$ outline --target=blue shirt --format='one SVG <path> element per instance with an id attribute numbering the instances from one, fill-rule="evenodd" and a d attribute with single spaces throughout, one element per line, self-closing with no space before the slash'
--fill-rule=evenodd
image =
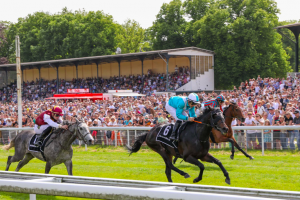
<path id="1" fill-rule="evenodd" d="M 126 120 L 125 119 L 124 124 L 127 125 L 131 122 L 132 124 L 132 120 Z"/>
<path id="2" fill-rule="evenodd" d="M 188 110 L 191 117 L 196 117 L 195 111 L 194 107 L 191 108 L 188 104 L 187 97 L 175 96 L 174 96 L 169 99 L 168 104 L 172 107 L 176 109 L 176 117 L 179 119 L 184 120 L 188 120 L 188 117 L 182 114 L 183 112 L 184 111 Z"/>

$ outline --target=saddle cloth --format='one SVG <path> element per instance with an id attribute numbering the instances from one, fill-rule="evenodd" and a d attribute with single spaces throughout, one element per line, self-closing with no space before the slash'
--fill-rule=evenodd
<path id="1" fill-rule="evenodd" d="M 42 142 L 42 143 L 41 147 L 36 147 L 34 144 L 37 139 L 39 135 L 40 134 L 37 134 L 33 135 L 29 142 L 28 150 L 31 151 L 35 152 L 39 152 L 43 153 L 44 151 L 45 146 L 47 142 L 51 136 L 53 132 L 51 132 Z"/>
<path id="2" fill-rule="evenodd" d="M 173 130 L 174 126 L 173 124 L 168 124 L 164 126 L 160 129 L 160 130 L 158 134 L 157 133 L 156 141 L 158 141 L 162 143 L 171 147 L 172 148 L 177 148 L 177 146 L 175 142 L 169 139 L 170 136 Z"/>

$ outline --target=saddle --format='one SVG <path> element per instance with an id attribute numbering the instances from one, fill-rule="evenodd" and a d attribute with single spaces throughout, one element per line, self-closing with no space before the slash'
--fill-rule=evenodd
<path id="1" fill-rule="evenodd" d="M 168 124 L 164 126 L 160 129 L 160 130 L 157 135 L 156 140 L 157 141 L 161 142 L 173 148 L 177 147 L 176 146 L 175 147 L 173 143 L 169 138 L 173 130 L 174 126 L 173 124 Z"/>
<path id="2" fill-rule="evenodd" d="M 36 152 L 41 152 L 42 155 L 45 161 L 46 161 L 46 159 L 44 155 L 44 149 L 46 146 L 46 144 L 47 142 L 50 138 L 53 133 L 53 131 L 51 131 L 51 133 L 42 141 L 42 145 L 39 147 L 37 147 L 34 145 L 36 140 L 37 140 L 39 134 L 34 134 L 30 140 L 29 142 L 28 149 L 29 151 Z M 48 146 L 51 142 L 47 145 Z"/>

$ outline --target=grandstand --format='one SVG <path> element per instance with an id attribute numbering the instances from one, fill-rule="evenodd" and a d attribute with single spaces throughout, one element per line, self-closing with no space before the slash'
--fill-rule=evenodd
<path id="1" fill-rule="evenodd" d="M 190 82 L 178 89 L 179 91 L 188 90 L 214 90 L 214 73 L 213 69 L 214 63 L 214 52 L 209 50 L 202 49 L 194 47 L 188 47 L 186 48 L 182 48 L 163 50 L 124 54 L 75 58 L 33 62 L 21 63 L 22 77 L 23 82 L 29 82 L 39 80 L 59 80 L 61 79 L 69 81 L 75 79 L 98 78 L 108 79 L 112 77 L 117 77 L 135 75 L 141 75 L 141 77 L 149 71 L 153 73 L 172 73 L 176 71 L 177 66 L 189 67 L 190 71 Z M 1 76 L 0 77 L 0 89 L 15 81 L 13 74 L 15 74 L 15 64 L 7 64 L 3 65 L 0 65 Z M 169 91 L 168 83 L 169 83 L 167 75 L 166 87 Z"/>

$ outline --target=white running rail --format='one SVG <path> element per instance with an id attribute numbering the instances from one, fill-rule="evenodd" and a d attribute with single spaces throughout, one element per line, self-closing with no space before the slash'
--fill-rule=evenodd
<path id="1" fill-rule="evenodd" d="M 291 199 L 300 200 L 300 192 L 270 190 L 246 188 L 224 187 L 193 184 L 182 184 L 162 182 L 139 181 L 131 180 L 111 179 L 73 176 L 55 175 L 31 173 L 10 172 L 0 171 L 0 191 L 25 193 L 30 194 L 31 200 L 36 198 L 35 194 L 76 197 L 106 199 L 134 199 L 138 200 L 143 199 L 169 199 L 208 200 L 247 200 L 270 199 Z"/>

